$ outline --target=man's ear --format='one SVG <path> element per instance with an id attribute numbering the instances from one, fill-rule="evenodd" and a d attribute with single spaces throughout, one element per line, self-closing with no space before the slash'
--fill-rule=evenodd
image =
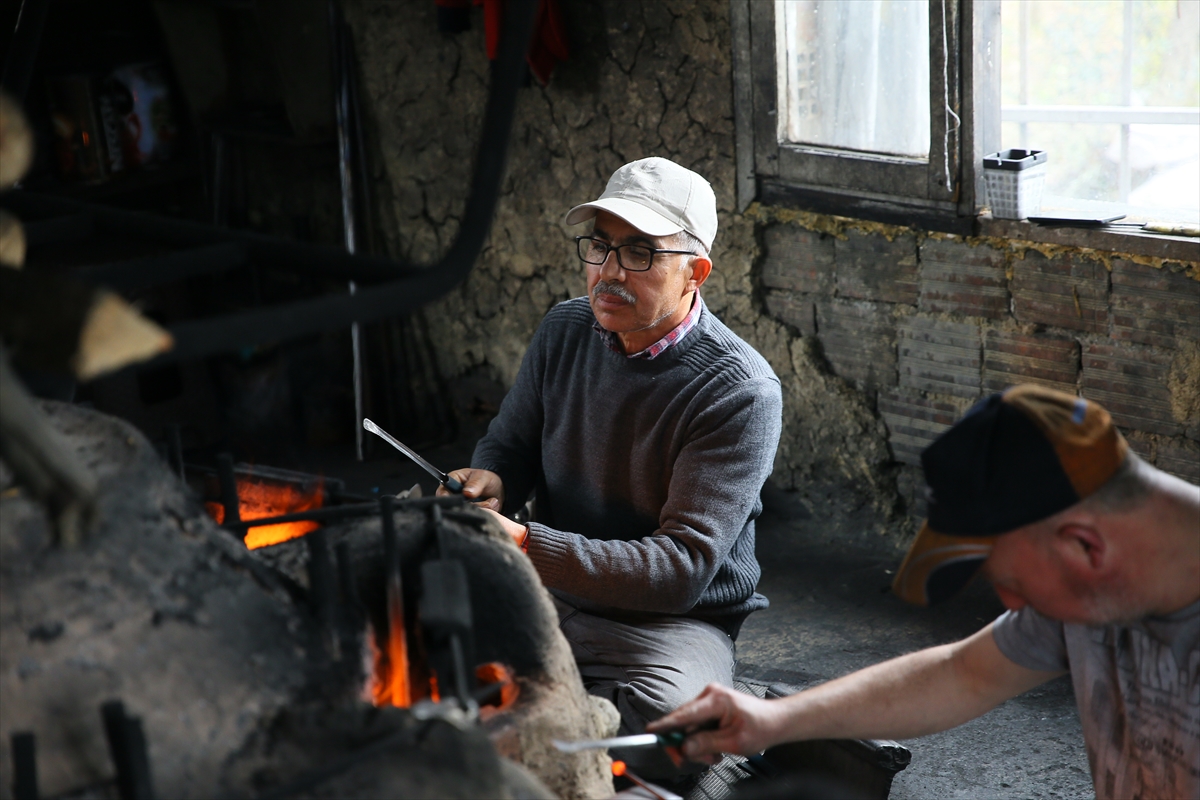
<path id="1" fill-rule="evenodd" d="M 1064 523 L 1056 530 L 1056 545 L 1065 562 L 1074 569 L 1085 572 L 1097 572 L 1105 570 L 1109 565 L 1110 550 L 1103 534 L 1095 527 L 1086 523 L 1073 521 Z"/>
<path id="2" fill-rule="evenodd" d="M 693 256 L 691 260 L 691 266 L 692 274 L 686 287 L 690 291 L 698 290 L 707 279 L 712 269 L 712 264 L 711 260 L 703 256 Z"/>

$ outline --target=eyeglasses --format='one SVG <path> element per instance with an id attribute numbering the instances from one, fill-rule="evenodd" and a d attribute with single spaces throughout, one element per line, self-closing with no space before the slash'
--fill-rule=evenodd
<path id="1" fill-rule="evenodd" d="M 578 257 L 587 264 L 598 265 L 604 264 L 610 251 L 615 251 L 618 263 L 624 270 L 642 272 L 650 269 L 657 254 L 679 254 L 696 255 L 693 251 L 657 249 L 637 244 L 627 244 L 615 246 L 596 238 L 578 235 L 575 239 L 577 245 Z"/>

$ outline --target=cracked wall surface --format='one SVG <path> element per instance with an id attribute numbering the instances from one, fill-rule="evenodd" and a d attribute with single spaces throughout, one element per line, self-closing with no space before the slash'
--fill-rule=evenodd
<path id="1" fill-rule="evenodd" d="M 555 303 L 585 293 L 585 279 L 570 237 L 585 231 L 562 224 L 569 207 L 596 198 L 617 166 L 651 155 L 669 157 L 709 178 L 717 198 L 720 228 L 713 250 L 714 271 L 703 292 L 708 307 L 766 357 L 784 384 L 784 431 L 772 480 L 785 487 L 798 487 L 815 476 L 847 478 L 880 508 L 890 509 L 896 495 L 884 427 L 863 396 L 827 369 L 817 344 L 767 313 L 757 270 L 761 232 L 754 219 L 735 212 L 733 121 L 728 4 L 717 0 L 562 2 L 562 10 L 572 52 L 569 60 L 558 67 L 548 87 L 533 85 L 521 91 L 506 176 L 491 236 L 474 271 L 463 285 L 425 311 L 441 368 L 449 379 L 480 373 L 510 386 L 537 323 Z M 433 262 L 453 241 L 462 210 L 486 94 L 488 62 L 485 57 L 481 13 L 473 12 L 473 30 L 457 35 L 438 34 L 432 0 L 353 0 L 346 6 L 362 71 L 364 103 L 375 138 L 374 179 L 380 225 L 388 252 L 424 263 Z"/>
<path id="2" fill-rule="evenodd" d="M 549 86 L 522 89 L 503 190 L 490 240 L 468 281 L 424 312 L 444 376 L 511 384 L 533 331 L 551 305 L 584 292 L 585 280 L 570 238 L 584 230 L 563 225 L 566 209 L 597 197 L 613 169 L 651 154 L 670 158 L 708 177 L 716 193 L 721 227 L 713 249 L 714 271 L 703 291 L 707 306 L 766 357 L 784 384 L 784 430 L 772 480 L 781 487 L 802 489 L 832 481 L 885 514 L 905 511 L 910 523 L 923 513 L 919 452 L 982 395 L 1030 379 L 1096 399 L 1108 406 L 1138 453 L 1167 471 L 1200 481 L 1199 358 L 1200 264 L 1168 264 L 1085 248 L 949 235 L 752 204 L 743 215 L 735 207 L 730 25 L 727 4 L 718 0 L 642 2 L 562 0 L 572 57 L 557 68 Z M 422 0 L 352 0 L 348 10 L 362 69 L 366 104 L 377 150 L 373 159 L 378 214 L 389 252 L 422 262 L 433 262 L 452 243 L 464 203 L 488 81 L 481 15 L 475 11 L 473 31 L 453 36 L 437 34 L 433 3 Z"/>

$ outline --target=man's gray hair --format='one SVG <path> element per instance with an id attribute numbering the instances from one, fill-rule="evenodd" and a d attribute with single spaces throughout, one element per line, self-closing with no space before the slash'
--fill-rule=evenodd
<path id="1" fill-rule="evenodd" d="M 673 249 L 688 250 L 696 254 L 705 258 L 709 258 L 709 250 L 706 248 L 701 240 L 686 230 L 683 230 L 673 235 Z M 690 262 L 684 261 L 685 264 Z"/>
<path id="2" fill-rule="evenodd" d="M 1126 513 L 1140 507 L 1150 497 L 1154 490 L 1154 484 L 1149 473 L 1153 471 L 1146 463 L 1130 450 L 1124 461 L 1113 476 L 1098 490 L 1083 500 L 1083 504 L 1086 508 L 1101 513 Z"/>

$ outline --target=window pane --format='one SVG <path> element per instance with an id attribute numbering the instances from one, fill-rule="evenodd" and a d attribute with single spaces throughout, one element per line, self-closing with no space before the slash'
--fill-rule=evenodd
<path id="1" fill-rule="evenodd" d="M 1200 3 L 1190 0 L 1002 0 L 1002 147 L 1045 149 L 1049 155 L 1046 193 L 1062 197 L 1128 203 L 1130 218 L 1152 216 L 1195 219 L 1200 200 L 1200 115 L 1174 112 L 1200 107 Z M 1103 107 L 1105 115 L 1088 122 L 1063 120 L 1063 114 L 1084 115 L 1084 107 Z M 1174 116 L 1174 124 L 1150 124 L 1159 117 L 1124 121 L 1119 116 L 1136 112 Z M 1057 122 L 1038 121 L 1047 113 L 1058 113 Z M 1024 121 L 1012 120 L 1019 113 Z"/>
<path id="2" fill-rule="evenodd" d="M 1105 152 L 1114 137 L 1119 137 L 1120 126 L 1115 124 L 1049 123 L 1033 122 L 1024 124 L 1005 121 L 1002 125 L 1001 139 L 1005 147 L 1025 147 L 1020 142 L 1037 142 L 1036 148 L 1048 152 L 1046 193 L 1055 195 L 1092 200 L 1117 200 L 1118 164 L 1105 158 Z"/>
<path id="3" fill-rule="evenodd" d="M 930 133 L 928 0 L 776 0 L 779 105 L 779 141 L 924 158 L 928 156 Z"/>
<path id="4" fill-rule="evenodd" d="M 1002 127 L 1002 141 L 1019 143 L 1011 146 L 1044 149 L 1049 153 L 1046 193 L 1057 197 L 1119 202 L 1119 171 L 1121 159 L 1121 126 L 1116 124 L 1052 123 L 1031 122 L 1024 124 L 1005 122 Z M 1129 160 L 1132 188 L 1127 199 L 1128 204 L 1143 209 L 1172 210 L 1171 218 L 1195 219 L 1200 208 L 1200 130 L 1196 126 L 1131 124 L 1129 128 Z"/>

